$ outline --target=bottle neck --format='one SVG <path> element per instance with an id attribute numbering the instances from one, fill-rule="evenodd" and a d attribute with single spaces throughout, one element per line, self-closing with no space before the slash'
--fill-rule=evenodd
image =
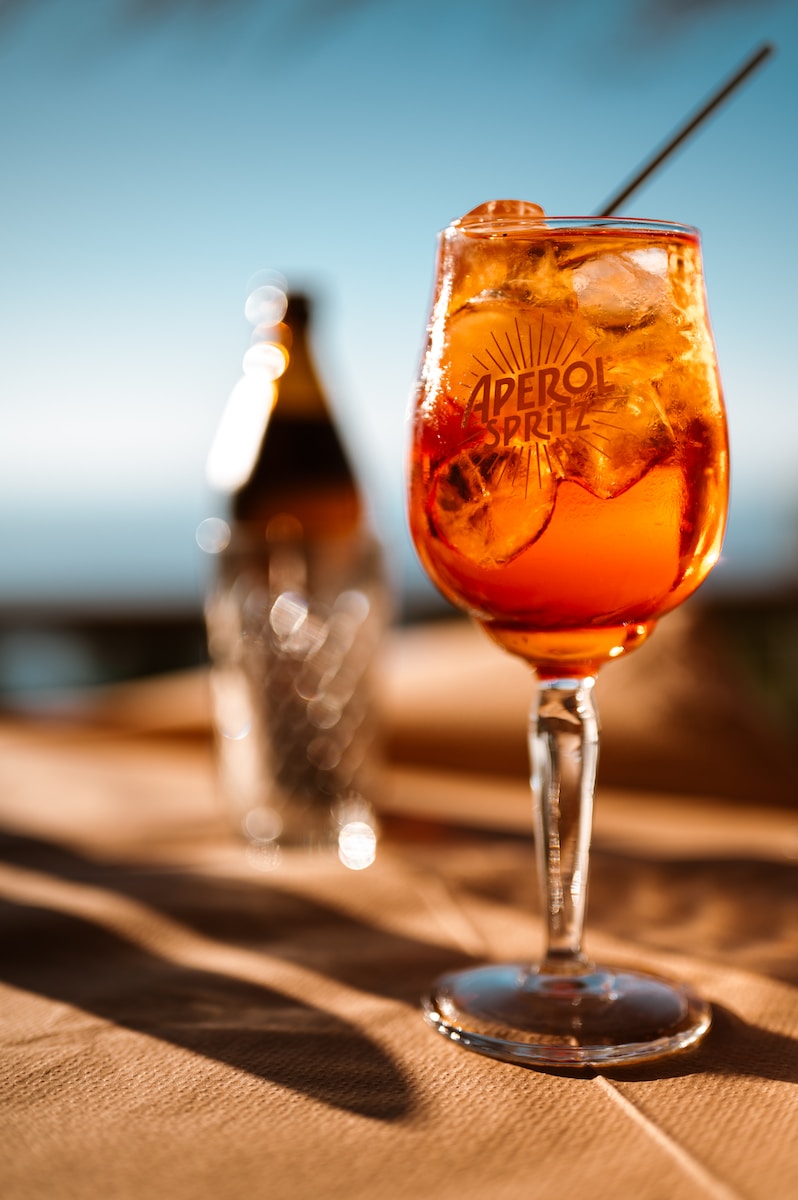
<path id="1" fill-rule="evenodd" d="M 316 369 L 309 340 L 309 323 L 306 306 L 294 301 L 289 303 L 285 321 L 279 328 L 279 336 L 288 355 L 287 367 L 277 384 L 277 406 L 283 414 L 299 419 L 332 421 L 330 409 Z"/>
<path id="2" fill-rule="evenodd" d="M 282 344 L 287 354 L 287 367 L 275 385 L 275 399 L 256 461 L 249 479 L 232 498 L 232 515 L 236 523 L 248 527 L 249 537 L 262 541 L 275 521 L 285 529 L 291 521 L 306 541 L 350 538 L 360 528 L 363 514 L 358 488 L 345 450 L 337 430 L 314 363 L 309 338 L 309 307 L 304 297 L 290 297 L 284 322 L 274 331 L 275 340 Z"/>

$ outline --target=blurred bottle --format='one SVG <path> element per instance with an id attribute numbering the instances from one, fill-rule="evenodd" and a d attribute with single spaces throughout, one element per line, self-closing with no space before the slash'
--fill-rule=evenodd
<path id="1" fill-rule="evenodd" d="M 251 293 L 245 311 L 255 327 L 244 361 L 244 376 L 232 392 L 208 459 L 209 482 L 226 497 L 226 518 L 206 521 L 200 543 L 216 553 L 216 572 L 207 596 L 206 611 L 220 782 L 232 812 L 261 866 L 276 865 L 285 846 L 336 850 L 343 864 L 358 870 L 374 861 L 377 837 L 374 800 L 381 783 L 379 740 L 371 671 L 387 617 L 387 593 L 379 548 L 368 523 L 360 493 L 311 355 L 311 301 L 270 282 Z"/>

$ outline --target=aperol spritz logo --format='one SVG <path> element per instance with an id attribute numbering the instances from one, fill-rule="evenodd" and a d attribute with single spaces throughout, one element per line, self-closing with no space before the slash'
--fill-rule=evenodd
<path id="1" fill-rule="evenodd" d="M 487 429 L 486 448 L 497 448 L 515 443 L 547 442 L 570 436 L 583 436 L 590 428 L 590 414 L 596 403 L 613 392 L 606 378 L 604 357 L 596 352 L 596 342 L 589 343 L 571 323 L 555 323 L 541 316 L 536 320 L 523 321 L 517 317 L 483 331 L 484 340 L 471 349 L 469 369 L 461 381 L 462 429 L 475 421 Z"/>

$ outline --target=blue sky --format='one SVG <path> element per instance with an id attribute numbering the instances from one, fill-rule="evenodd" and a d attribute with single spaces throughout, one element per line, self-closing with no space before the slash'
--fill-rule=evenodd
<path id="1" fill-rule="evenodd" d="M 794 371 L 798 91 L 798 6 L 791 0 L 580 0 L 561 6 L 518 0 L 351 0 L 347 3 L 184 0 L 32 0 L 0 7 L 0 104 L 4 169 L 0 234 L 0 405 L 0 604 L 191 608 L 199 602 L 203 567 L 193 531 L 214 506 L 204 484 L 204 458 L 248 341 L 243 305 L 250 276 L 269 267 L 320 293 L 318 355 L 398 578 L 417 586 L 402 505 L 404 419 L 427 313 L 437 229 L 485 199 L 523 196 L 553 214 L 595 212 L 658 143 L 763 41 L 775 42 L 777 54 L 624 208 L 624 214 L 686 221 L 703 232 L 708 290 L 730 417 L 735 485 L 727 548 L 714 586 L 732 588 L 798 574 L 798 412 Z"/>

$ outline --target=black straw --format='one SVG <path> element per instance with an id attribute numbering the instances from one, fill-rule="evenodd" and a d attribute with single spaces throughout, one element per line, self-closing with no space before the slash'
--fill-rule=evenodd
<path id="1" fill-rule="evenodd" d="M 774 47 L 770 44 L 766 43 L 753 54 L 728 81 L 721 85 L 700 109 L 684 123 L 670 139 L 605 206 L 597 215 L 603 218 L 612 215 L 617 209 L 640 185 L 710 114 L 719 105 L 762 63 L 773 53 Z"/>

